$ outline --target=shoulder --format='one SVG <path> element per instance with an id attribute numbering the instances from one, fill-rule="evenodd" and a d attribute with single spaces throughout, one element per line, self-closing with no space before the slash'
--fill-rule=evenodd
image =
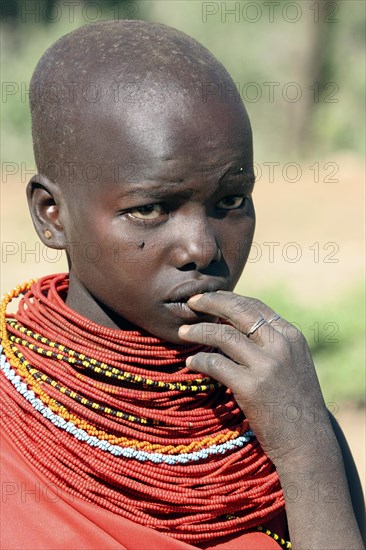
<path id="1" fill-rule="evenodd" d="M 341 451 L 347 479 L 355 516 L 364 541 L 366 545 L 366 531 L 365 508 L 365 503 L 359 476 L 357 470 L 352 454 L 345 436 L 336 418 L 330 413 L 329 414 L 331 423 Z"/>

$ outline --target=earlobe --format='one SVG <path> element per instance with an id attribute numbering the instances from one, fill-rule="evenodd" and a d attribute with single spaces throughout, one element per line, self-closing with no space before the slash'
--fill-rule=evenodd
<path id="1" fill-rule="evenodd" d="M 65 238 L 64 227 L 60 220 L 61 209 L 63 204 L 61 194 L 57 185 L 51 182 L 43 176 L 37 174 L 30 179 L 27 188 L 27 194 L 28 204 L 34 225 L 38 235 L 42 242 L 50 248 L 61 249 L 65 249 Z"/>

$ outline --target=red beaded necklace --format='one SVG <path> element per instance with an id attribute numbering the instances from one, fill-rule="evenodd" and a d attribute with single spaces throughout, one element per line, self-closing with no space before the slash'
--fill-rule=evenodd
<path id="1" fill-rule="evenodd" d="M 276 472 L 251 432 L 247 421 L 234 400 L 231 391 L 210 379 L 189 371 L 185 366 L 185 358 L 203 348 L 196 346 L 175 346 L 141 331 L 113 330 L 96 324 L 66 307 L 64 300 L 68 287 L 68 275 L 53 275 L 16 289 L 3 302 L 1 331 L 3 350 L 8 362 L 2 370 L 1 387 L 5 428 L 25 457 L 57 486 L 70 493 L 138 523 L 156 529 L 181 540 L 197 543 L 233 533 L 256 528 L 277 515 L 284 507 L 284 499 Z M 6 315 L 7 302 L 23 293 L 16 316 Z"/>

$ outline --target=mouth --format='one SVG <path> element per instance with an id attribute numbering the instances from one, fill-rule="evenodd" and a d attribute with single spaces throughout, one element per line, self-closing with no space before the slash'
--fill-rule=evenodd
<path id="1" fill-rule="evenodd" d="M 188 306 L 187 302 L 168 302 L 164 303 L 164 306 L 174 318 L 178 318 L 180 320 L 185 323 L 204 322 L 216 322 L 216 318 L 207 314 L 202 313 L 194 311 Z"/>
<path id="2" fill-rule="evenodd" d="M 219 290 L 226 290 L 224 282 L 216 280 L 217 281 L 208 281 L 204 282 L 192 281 L 179 285 L 172 290 L 168 296 L 164 303 L 170 304 L 175 303 L 186 304 L 189 298 L 190 298 L 197 294 L 201 294 L 209 292 L 215 292 Z"/>
<path id="3" fill-rule="evenodd" d="M 170 294 L 167 300 L 164 301 L 164 305 L 173 313 L 186 320 L 198 320 L 203 321 L 208 320 L 212 321 L 212 316 L 194 311 L 188 306 L 187 302 L 193 295 L 200 294 L 207 292 L 215 292 L 219 290 L 225 290 L 224 285 L 221 281 L 221 284 L 216 281 L 211 283 L 201 284 L 194 282 L 178 286 Z"/>

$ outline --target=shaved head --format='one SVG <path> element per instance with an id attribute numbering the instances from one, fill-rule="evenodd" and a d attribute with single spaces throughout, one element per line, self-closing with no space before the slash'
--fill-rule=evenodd
<path id="1" fill-rule="evenodd" d="M 183 319 L 171 312 L 166 304 L 168 287 L 172 289 L 198 276 L 215 284 L 212 288 L 233 289 L 246 262 L 253 236 L 255 219 L 251 196 L 254 180 L 251 128 L 248 117 L 234 83 L 224 68 L 203 46 L 181 32 L 159 24 L 124 20 L 99 23 L 83 27 L 62 38 L 47 51 L 37 66 L 31 82 L 31 103 L 34 145 L 38 172 L 27 185 L 28 200 L 35 228 L 45 245 L 66 250 L 71 278 L 66 303 L 76 311 L 100 324 L 113 328 L 140 326 L 152 334 L 176 343 L 181 343 L 177 331 Z M 91 260 L 89 254 L 91 249 L 98 253 Z"/>
<path id="2" fill-rule="evenodd" d="M 201 108 L 207 103 L 221 101 L 220 96 L 211 92 L 224 85 L 231 90 L 230 101 L 237 104 L 238 110 L 243 110 L 239 95 L 234 93 L 235 85 L 225 69 L 205 47 L 178 30 L 159 24 L 140 21 L 122 20 L 101 22 L 83 27 L 63 37 L 48 49 L 37 65 L 32 78 L 30 96 L 34 150 L 38 172 L 52 180 L 61 183 L 82 179 L 82 164 L 96 160 L 95 149 L 102 150 L 114 137 L 117 120 L 119 139 L 123 128 L 135 139 L 146 140 L 147 146 L 156 138 L 153 119 L 158 120 L 167 109 L 178 124 L 190 117 L 190 124 L 195 125 L 194 106 Z M 93 179 L 92 170 L 89 166 L 89 174 L 83 174 L 83 179 Z M 145 124 L 148 117 L 152 124 Z"/>

